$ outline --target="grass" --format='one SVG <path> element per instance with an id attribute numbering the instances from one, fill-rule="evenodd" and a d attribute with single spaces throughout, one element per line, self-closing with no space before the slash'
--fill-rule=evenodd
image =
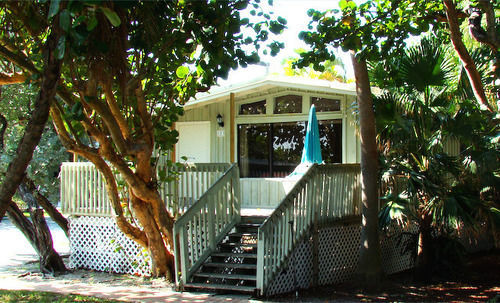
<path id="1" fill-rule="evenodd" d="M 79 295 L 66 295 L 57 293 L 49 292 L 34 291 L 16 290 L 0 290 L 0 302 L 21 302 L 25 303 L 36 302 L 44 303 L 55 302 L 59 303 L 68 302 L 103 302 L 107 303 L 114 302 L 121 302 L 102 299 L 94 297 L 85 296 Z"/>

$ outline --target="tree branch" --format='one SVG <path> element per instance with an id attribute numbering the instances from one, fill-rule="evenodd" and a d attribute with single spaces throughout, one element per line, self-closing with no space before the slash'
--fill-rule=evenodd
<path id="1" fill-rule="evenodd" d="M 49 115 L 50 103 L 56 93 L 57 84 L 60 78 L 61 65 L 62 61 L 56 58 L 55 51 L 61 32 L 57 16 L 54 26 L 47 40 L 46 46 L 48 54 L 44 70 L 40 91 L 35 103 L 35 109 L 26 127 L 24 135 L 18 145 L 16 156 L 8 166 L 4 181 L 0 187 L 0 221 L 1 221 L 10 203 L 13 196 L 22 180 L 25 171 L 33 155 L 33 152 L 39 142 Z"/>
<path id="2" fill-rule="evenodd" d="M 85 99 L 85 103 L 89 105 L 92 109 L 96 111 L 102 119 L 111 136 L 111 137 L 119 152 L 124 156 L 128 154 L 127 145 L 120 129 L 117 121 L 114 117 L 108 105 L 105 103 L 98 101 L 96 96 Z"/>
<path id="3" fill-rule="evenodd" d="M 5 117 L 1 114 L 0 115 L 0 125 L 1 123 L 0 130 L 0 151 L 3 151 L 4 147 L 4 137 L 6 129 L 7 129 L 8 123 Z"/>
<path id="4" fill-rule="evenodd" d="M 130 138 L 130 132 L 127 124 L 117 104 L 116 99 L 112 91 L 111 84 L 108 82 L 104 82 L 103 80 L 103 83 L 102 83 L 107 103 L 111 112 L 111 113 L 114 117 L 121 131 L 123 137 L 125 141 L 129 140 Z"/>
<path id="5" fill-rule="evenodd" d="M 68 221 L 53 205 L 38 189 L 35 185 L 33 181 L 26 174 L 18 189 L 19 192 L 23 191 L 24 195 L 21 196 L 29 195 L 32 196 L 36 203 L 38 205 L 44 209 L 49 215 L 61 228 L 65 233 L 68 238 L 69 236 Z"/>
<path id="6" fill-rule="evenodd" d="M 19 74 L 15 73 L 11 75 L 0 73 L 0 85 L 5 85 L 9 84 L 22 83 L 27 79 L 27 75 L 25 74 Z"/>
<path id="7" fill-rule="evenodd" d="M 119 198 L 118 190 L 113 173 L 109 167 L 99 154 L 94 150 L 86 146 L 81 146 L 71 139 L 65 129 L 64 124 L 60 116 L 60 112 L 55 107 L 51 107 L 51 114 L 58 134 L 62 144 L 67 150 L 77 154 L 87 159 L 92 162 L 105 178 L 106 182 L 106 188 L 111 205 L 114 211 L 117 224 L 129 237 L 137 242 L 144 247 L 147 247 L 147 239 L 144 232 L 129 223 L 125 217 L 123 211 Z"/>
<path id="8" fill-rule="evenodd" d="M 485 108 L 491 112 L 493 111 L 487 99 L 481 79 L 480 75 L 471 57 L 462 40 L 461 34 L 458 21 L 456 7 L 453 0 L 443 0 L 445 5 L 451 40 L 454 47 L 466 71 L 477 101 Z"/>
<path id="9" fill-rule="evenodd" d="M 486 30 L 488 34 L 489 39 L 494 46 L 497 48 L 493 50 L 495 53 L 498 52 L 498 48 L 500 47 L 500 37 L 497 36 L 496 31 L 495 12 L 492 4 L 491 1 L 487 0 L 478 0 L 486 16 Z"/>
<path id="10" fill-rule="evenodd" d="M 40 73 L 40 72 L 24 54 L 20 53 L 16 54 L 7 49 L 5 46 L 0 44 L 0 56 L 1 56 L 7 60 L 7 61 L 12 62 L 18 66 L 22 69 L 32 74 L 36 74 Z M 2 41 L 3 44 L 6 41 Z"/>

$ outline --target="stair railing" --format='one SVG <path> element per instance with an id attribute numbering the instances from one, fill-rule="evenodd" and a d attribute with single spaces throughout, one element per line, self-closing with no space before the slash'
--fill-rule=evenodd
<path id="1" fill-rule="evenodd" d="M 202 194 L 198 200 L 174 223 L 174 249 L 176 257 L 176 279 L 177 285 L 183 285 L 187 283 L 195 272 L 203 263 L 210 254 L 215 251 L 218 243 L 241 219 L 240 214 L 240 197 L 239 170 L 237 165 L 233 164 L 206 192 Z"/>
<path id="2" fill-rule="evenodd" d="M 332 219 L 359 214 L 361 209 L 360 168 L 359 164 L 337 164 L 319 165 L 315 164 L 309 168 L 275 210 L 264 222 L 259 228 L 258 235 L 257 266 L 257 288 L 262 296 L 269 284 L 286 263 L 297 244 L 309 233 L 313 224 L 320 224 Z"/>

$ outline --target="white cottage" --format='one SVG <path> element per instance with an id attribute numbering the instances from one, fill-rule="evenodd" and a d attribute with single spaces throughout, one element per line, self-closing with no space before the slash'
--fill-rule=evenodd
<path id="1" fill-rule="evenodd" d="M 179 140 L 171 156 L 173 161 L 188 162 L 178 168 L 175 181 L 158 185 L 166 206 L 177 218 L 173 230 L 177 287 L 256 293 L 260 295 L 272 295 L 312 286 L 341 282 L 351 277 L 356 268 L 360 233 L 361 190 L 360 185 L 360 145 L 356 133 L 356 122 L 351 105 L 355 100 L 355 85 L 291 78 L 269 77 L 239 85 L 213 91 L 185 104 L 185 114 L 175 126 L 179 133 Z M 63 210 L 70 218 L 71 266 L 119 272 L 148 274 L 150 266 L 144 251 L 120 232 L 114 221 L 102 178 L 90 162 L 63 163 L 61 173 L 61 197 Z M 324 164 L 311 166 L 297 179 L 286 179 L 300 161 L 309 109 L 312 103 L 316 106 Z M 402 256 L 395 237 L 381 239 L 384 268 L 387 274 L 411 268 L 411 256 Z M 247 210 L 261 216 L 248 216 Z M 166 169 L 159 164 L 158 170 Z"/>
<path id="2" fill-rule="evenodd" d="M 355 100 L 355 85 L 329 81 L 290 77 L 268 76 L 267 77 L 228 87 L 215 89 L 185 104 L 185 114 L 175 126 L 179 133 L 179 139 L 172 158 L 179 163 L 183 158 L 192 163 L 238 163 L 241 180 L 242 199 L 243 207 L 248 206 L 266 208 L 272 208 L 280 202 L 287 190 L 287 183 L 282 179 L 292 172 L 300 161 L 309 109 L 312 104 L 316 106 L 322 149 L 322 156 L 325 163 L 359 163 L 360 155 L 360 146 L 356 131 L 356 122 L 353 112 L 352 105 Z"/>

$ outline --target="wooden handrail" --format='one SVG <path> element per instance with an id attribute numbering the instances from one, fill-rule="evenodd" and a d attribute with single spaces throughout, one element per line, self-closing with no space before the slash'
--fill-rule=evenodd
<path id="1" fill-rule="evenodd" d="M 174 223 L 174 250 L 176 257 L 176 281 L 178 285 L 184 284 L 190 279 L 192 275 L 202 264 L 215 249 L 218 242 L 240 221 L 240 209 L 239 172 L 237 164 L 233 164 L 184 214 Z"/>
<path id="2" fill-rule="evenodd" d="M 297 244 L 310 232 L 310 228 L 313 224 L 317 225 L 332 219 L 346 216 L 359 214 L 361 201 L 360 192 L 360 169 L 359 164 L 337 164 L 319 165 L 315 164 L 311 166 L 290 191 L 275 210 L 264 222 L 259 228 L 258 235 L 257 266 L 257 288 L 263 296 L 268 285 L 286 263 Z"/>

